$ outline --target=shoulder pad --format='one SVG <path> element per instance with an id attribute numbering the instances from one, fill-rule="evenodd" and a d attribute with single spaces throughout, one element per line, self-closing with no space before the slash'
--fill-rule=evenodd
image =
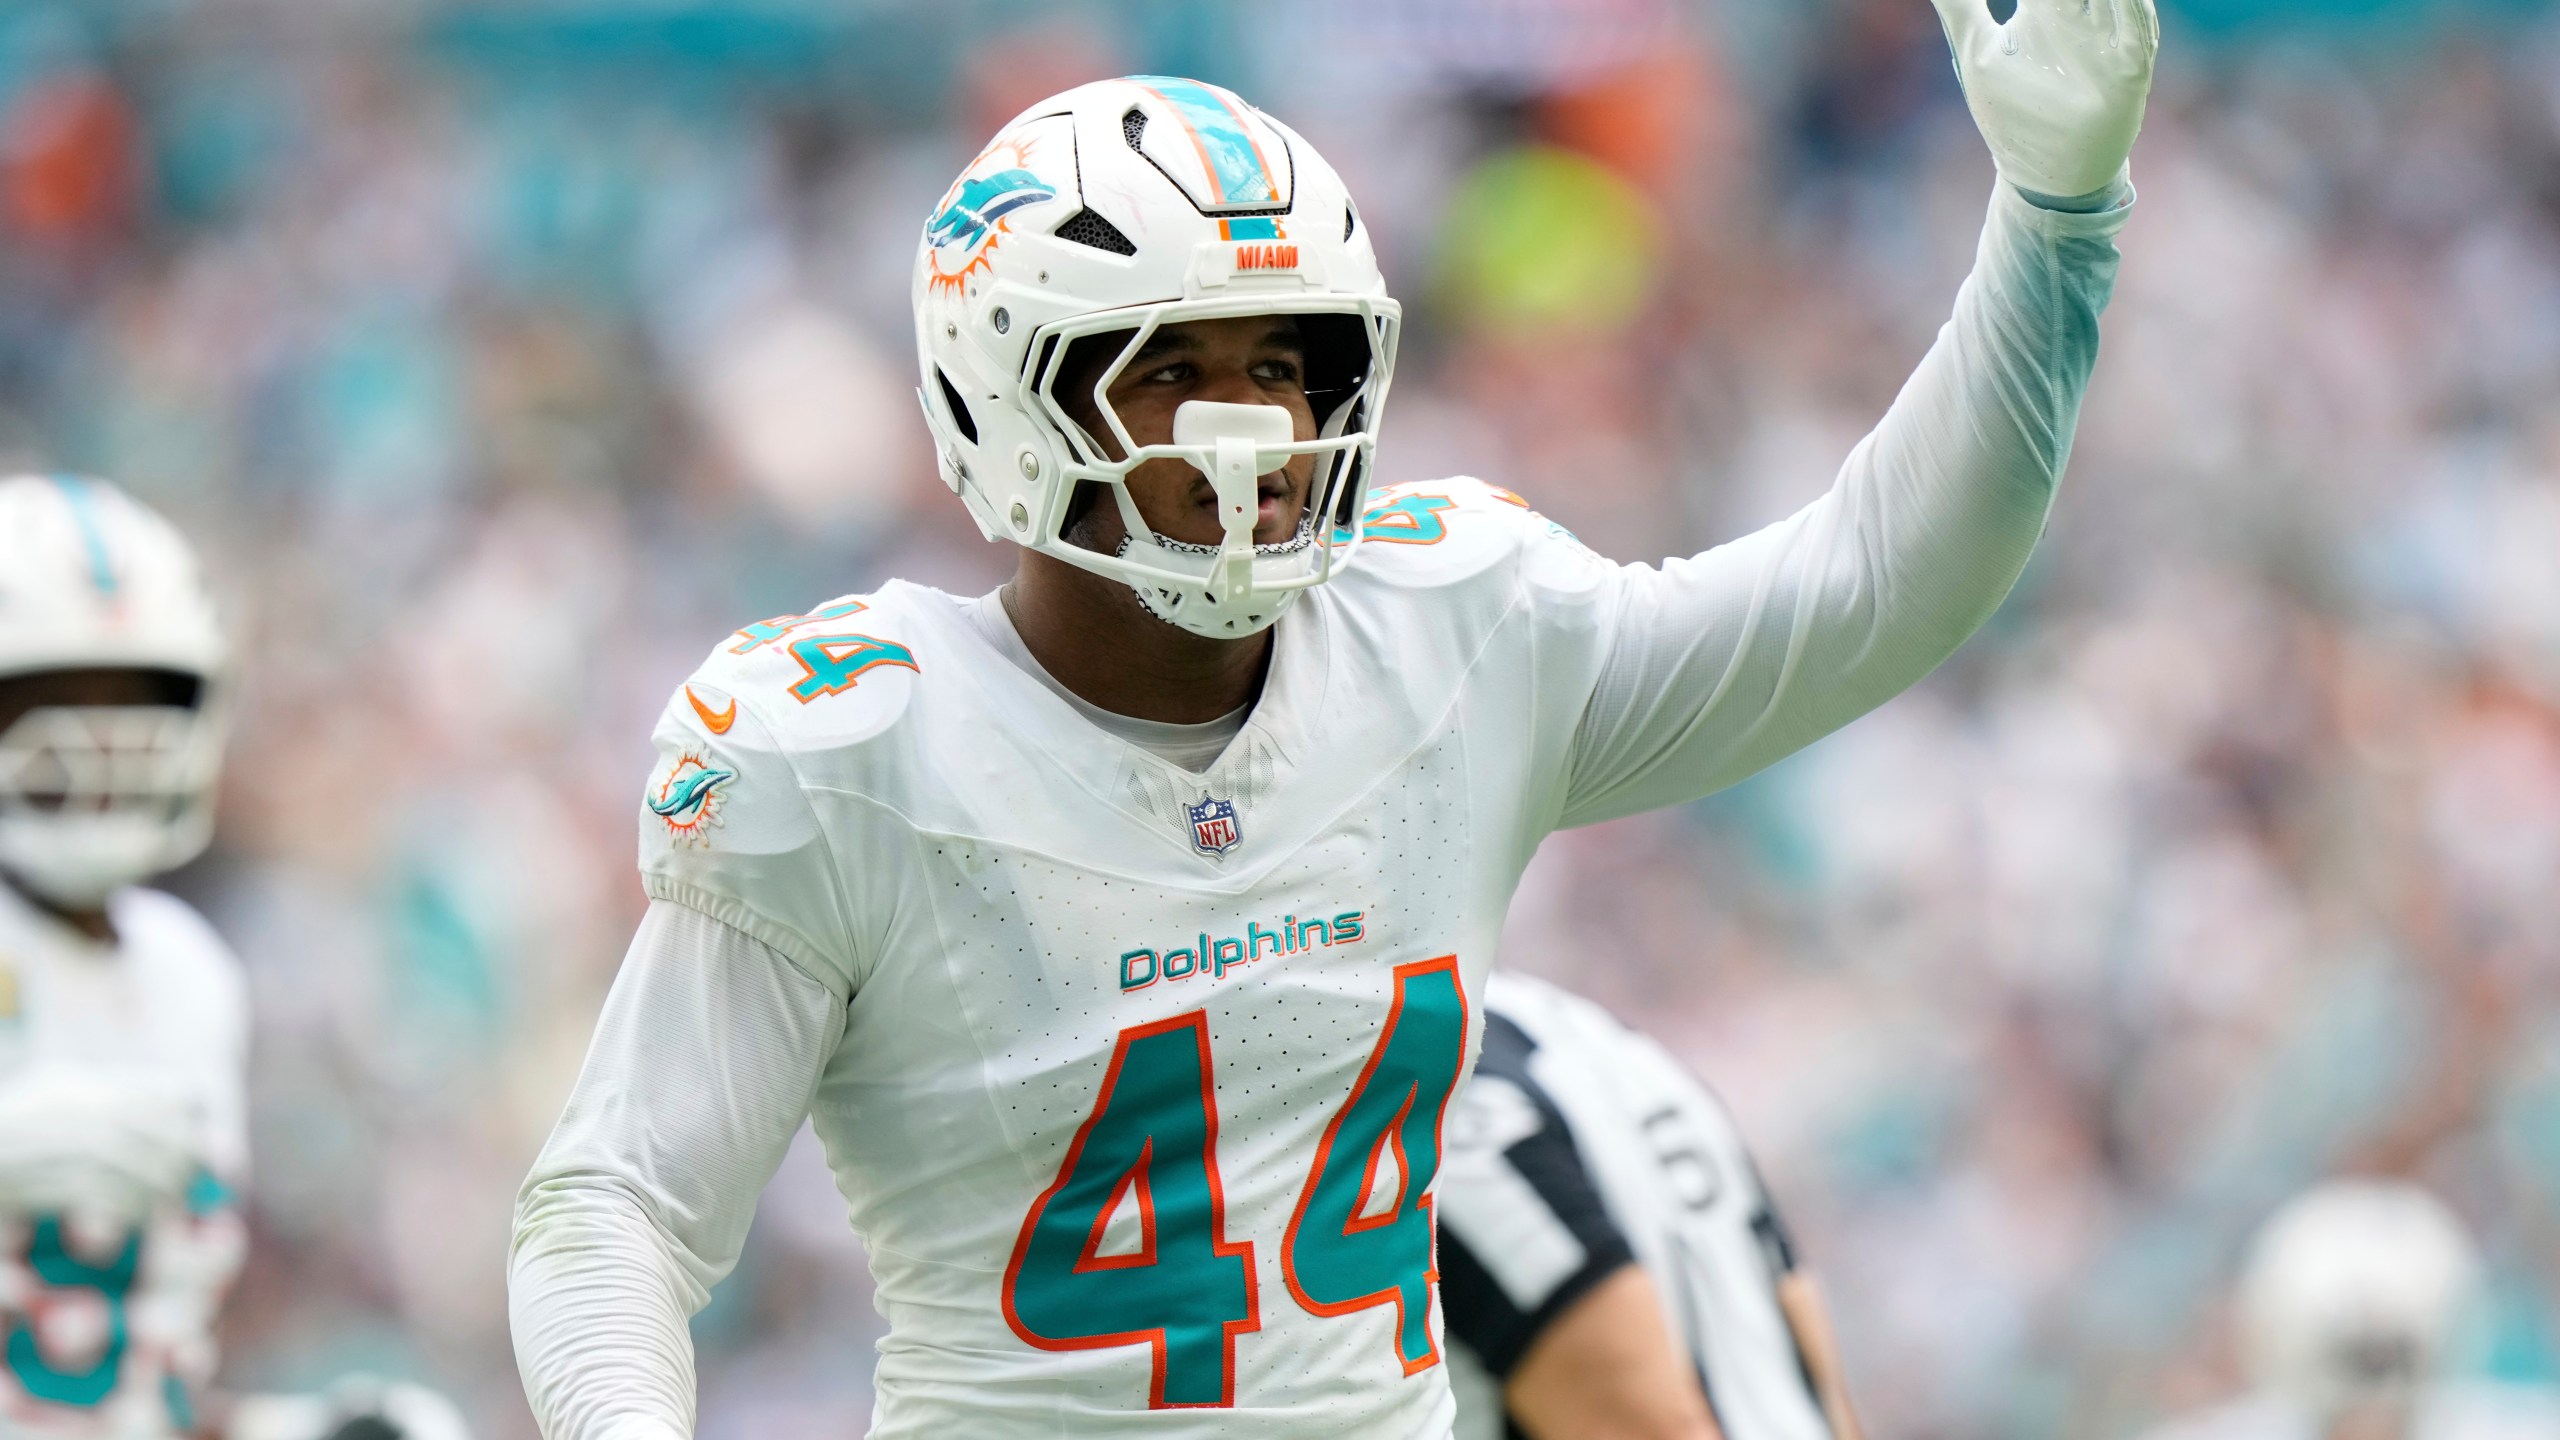
<path id="1" fill-rule="evenodd" d="M 910 642 L 903 602 L 893 596 L 847 596 L 831 600 L 803 614 L 775 616 L 742 627 L 723 640 L 671 699 L 665 724 L 694 732 L 708 744 L 735 734 L 742 712 L 753 717 L 776 749 L 798 752 L 860 742 L 888 729 L 904 711 L 922 662 Z"/>
<path id="2" fill-rule="evenodd" d="M 240 963 L 233 949 L 208 919 L 193 905 L 169 892 L 148 886 L 134 886 L 118 892 L 111 903 L 126 938 L 141 944 L 172 946 L 184 950 L 189 963 L 205 961 L 228 974 L 239 971 Z"/>
<path id="3" fill-rule="evenodd" d="M 1442 585 L 1515 563 L 1524 555 L 1559 545 L 1582 551 L 1579 541 L 1512 492 L 1469 476 L 1434 481 L 1402 483 L 1373 491 L 1361 517 L 1362 551 L 1354 571 L 1367 571 L 1393 584 Z"/>

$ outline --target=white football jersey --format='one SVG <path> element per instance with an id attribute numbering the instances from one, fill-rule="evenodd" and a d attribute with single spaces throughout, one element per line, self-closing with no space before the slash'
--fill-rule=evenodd
<path id="1" fill-rule="evenodd" d="M 246 995 L 238 961 L 202 917 L 175 897 L 141 888 L 116 892 L 107 908 L 118 938 L 112 946 L 95 943 L 41 912 L 0 883 L 0 1091 L 71 1071 L 177 1103 L 194 1133 L 186 1143 L 193 1179 L 141 1228 L 0 1204 L 0 1436 L 61 1437 L 65 1440 L 161 1440 L 193 1430 L 195 1396 L 215 1368 L 211 1320 L 245 1248 L 242 1225 L 231 1199 L 246 1169 Z"/>
<path id="2" fill-rule="evenodd" d="M 1620 1024 L 1598 1006 L 1534 978 L 1506 972 L 1493 978 L 1486 996 L 1487 1027 L 1477 1071 L 1451 1110 L 1437 1202 L 1459 1440 L 1499 1440 L 1508 1432 L 1501 1384 L 1543 1331 L 1595 1285 L 1626 1264 L 1642 1265 L 1666 1307 L 1665 1321 L 1690 1355 L 1726 1440 L 1828 1440 L 1831 1435 L 1776 1287 L 1795 1268 L 1792 1247 L 1733 1121 L 1713 1094 L 1656 1043 Z"/>
<path id="3" fill-rule="evenodd" d="M 1155 1410 L 1162 1434 L 1217 1434 L 1239 1409 L 1297 1421 L 1307 1434 L 1428 1435 L 1447 1428 L 1429 1198 L 1442 1114 L 1467 1065 L 1495 934 L 1520 870 L 1547 829 L 1592 807 L 1634 768 L 1596 756 L 1577 796 L 1567 776 L 1610 616 L 1609 565 L 1501 492 L 1464 480 L 1379 495 L 1355 576 L 1311 594 L 1282 628 L 1261 702 L 1217 763 L 1196 775 L 1106 736 L 993 646 L 955 598 L 903 585 L 740 632 L 679 694 L 667 715 L 643 869 L 653 896 L 699 909 L 771 945 L 843 994 L 851 1019 L 812 1105 L 816 1125 L 871 1254 L 885 1319 L 877 1435 L 1055 1435 L 1061 1415 L 1086 1434 Z"/>
<path id="4" fill-rule="evenodd" d="M 1748 776 L 1898 693 L 1949 655 L 2004 598 L 2041 534 L 2091 363 L 2122 217 L 2048 214 L 2003 188 L 1954 323 L 1830 493 L 1791 519 L 1702 555 L 1651 566 L 1611 564 L 1504 492 L 1463 478 L 1371 493 L 1355 564 L 1281 617 L 1261 695 L 1223 754 L 1196 773 L 1106 732 L 1001 651 L 958 598 L 903 583 L 740 630 L 670 699 L 639 821 L 651 912 L 617 981 L 577 1088 L 520 1201 L 510 1285 L 516 1345 L 534 1414 L 552 1440 L 689 1434 L 692 1381 L 683 1317 L 734 1262 L 756 1191 L 808 1114 L 870 1253 L 882 1316 L 875 1440 L 1089 1436 L 1445 1437 L 1451 1423 L 1431 1213 L 1443 1113 L 1473 1060 L 1492 950 L 1520 872 L 1546 833 L 1698 797 Z"/>

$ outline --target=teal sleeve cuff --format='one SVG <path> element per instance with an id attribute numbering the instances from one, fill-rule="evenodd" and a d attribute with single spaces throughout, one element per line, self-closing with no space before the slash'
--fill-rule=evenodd
<path id="1" fill-rule="evenodd" d="M 2110 184 L 2086 195 L 2066 198 L 2056 197 L 2017 187 L 2021 196 L 2039 208 L 2060 213 L 2083 214 L 2103 213 L 2131 204 L 2134 194 L 2128 165 Z"/>

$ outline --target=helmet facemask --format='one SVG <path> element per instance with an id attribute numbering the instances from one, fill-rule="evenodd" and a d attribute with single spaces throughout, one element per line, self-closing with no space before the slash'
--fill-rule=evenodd
<path id="1" fill-rule="evenodd" d="M 76 909 L 95 908 L 116 890 L 193 860 L 209 842 L 224 729 L 202 678 L 170 671 L 94 672 L 145 676 L 154 695 L 152 703 L 57 703 L 40 698 L 0 730 L 0 870 L 43 901 Z M 49 688 L 57 676 L 38 673 L 0 682 Z"/>
<path id="2" fill-rule="evenodd" d="M 1237 638 L 1269 628 L 1301 591 L 1329 581 L 1347 565 L 1359 542 L 1356 521 L 1374 454 L 1377 421 L 1396 342 L 1397 318 L 1391 307 L 1320 295 L 1298 300 L 1265 295 L 1149 306 L 1079 317 L 1056 324 L 1035 337 L 1023 383 L 1027 408 L 1052 431 L 1068 461 L 1042 512 L 1029 517 L 1024 542 L 1041 552 L 1130 584 L 1148 610 L 1169 623 L 1211 638 Z M 1288 315 L 1299 323 L 1305 386 L 1317 433 L 1299 441 L 1282 407 L 1189 401 L 1177 413 L 1171 441 L 1142 445 L 1131 435 L 1108 393 L 1151 337 L 1166 327 L 1198 320 Z M 1215 545 L 1169 539 L 1148 526 L 1127 483 L 1130 473 L 1151 460 L 1179 459 L 1210 481 L 1226 536 Z M 1259 480 L 1304 455 L 1316 461 L 1295 534 L 1275 544 L 1253 542 Z M 1061 390 L 1097 341 L 1113 348 L 1091 383 L 1090 402 L 1109 438 L 1094 436 L 1061 402 Z M 1108 496 L 1126 537 L 1108 552 L 1076 533 L 1088 507 Z"/>

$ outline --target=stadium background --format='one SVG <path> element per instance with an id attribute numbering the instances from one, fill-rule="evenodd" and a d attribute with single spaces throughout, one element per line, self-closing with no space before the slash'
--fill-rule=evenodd
<path id="1" fill-rule="evenodd" d="M 246 636 L 246 681 L 218 851 L 179 879 L 248 957 L 257 997 L 255 1253 L 225 1328 L 235 1381 L 303 1385 L 361 1364 L 450 1386 L 497 1440 L 530 1437 L 504 1334 L 503 1256 L 511 1194 L 559 1103 L 641 900 L 630 862 L 649 722 L 674 683 L 729 627 L 901 574 L 974 593 L 1006 568 L 934 482 L 913 405 L 904 277 L 921 217 L 978 142 L 1022 102 L 1096 74 L 1173 70 L 1235 84 L 1307 132 L 1347 174 L 1415 320 L 1383 456 L 1390 479 L 1469 470 L 1513 487 L 1620 559 L 1687 551 L 1778 516 L 1820 490 L 1947 313 L 1990 181 L 1925 0 L 1695 6 L 1663 0 L 1307 0 L 1292 6 L 705 0 L 12 0 L 0 9 L 0 459 L 118 478 L 204 536 Z M 2018 597 L 1948 670 L 1872 719 L 1724 798 L 1551 841 L 1516 907 L 1508 960 L 1572 981 L 1667 1038 L 1729 1097 L 1837 1298 L 1852 1370 L 1878 1437 L 2110 1437 L 2230 1386 L 2224 1275 L 2246 1228 L 2292 1188 L 2344 1166 L 2423 1176 L 2480 1230 L 2495 1283 L 2462 1348 L 2467 1371 L 2530 1380 L 2560 1371 L 2560 423 L 2560 27 L 2539 4 L 2176 0 L 2106 352 L 2054 534 Z M 804 1134 L 740 1270 L 699 1323 L 705 1437 L 858 1436 L 875 1327 L 855 1245 Z"/>

